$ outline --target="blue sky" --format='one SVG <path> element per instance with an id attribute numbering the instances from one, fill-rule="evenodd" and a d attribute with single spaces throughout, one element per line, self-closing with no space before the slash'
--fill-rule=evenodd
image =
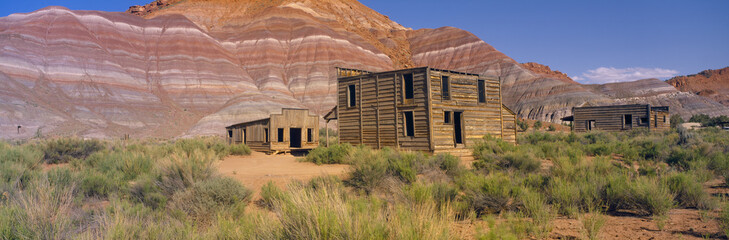
<path id="1" fill-rule="evenodd" d="M 361 2 L 401 24 L 414 29 L 451 26 L 467 30 L 519 62 L 538 62 L 565 73 L 583 83 L 597 83 L 634 80 L 652 77 L 665 79 L 675 75 L 693 74 L 706 69 L 715 69 L 729 66 L 729 0 L 665 1 L 648 0 L 630 1 L 501 1 L 452 0 L 448 1 L 424 0 L 362 0 Z M 125 11 L 129 6 L 144 4 L 152 0 L 107 0 L 103 1 L 81 0 L 4 1 L 0 2 L 0 17 L 16 12 L 28 12 L 52 5 L 57 5 L 75 9 L 113 11 Z"/>

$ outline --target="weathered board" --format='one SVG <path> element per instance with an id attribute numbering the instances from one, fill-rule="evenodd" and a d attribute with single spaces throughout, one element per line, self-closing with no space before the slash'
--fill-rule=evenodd
<path id="1" fill-rule="evenodd" d="M 351 69 L 338 69 L 338 97 L 336 113 L 338 123 L 340 143 L 363 144 L 377 148 L 387 147 L 434 152 L 438 150 L 466 148 L 477 140 L 488 134 L 498 137 L 509 136 L 504 140 L 516 142 L 515 131 L 507 129 L 508 133 L 502 132 L 509 123 L 503 124 L 504 117 L 509 115 L 502 110 L 500 83 L 498 78 L 423 67 L 376 73 Z M 454 143 L 455 131 L 453 123 L 444 123 L 445 111 L 461 113 L 462 144 Z M 450 79 L 449 99 L 443 100 L 441 79 L 444 75 Z M 479 86 L 483 86 L 483 96 L 479 97 Z"/>
<path id="2" fill-rule="evenodd" d="M 249 146 L 252 150 L 269 152 L 274 151 L 285 151 L 317 148 L 319 140 L 319 117 L 316 115 L 310 115 L 307 109 L 294 109 L 284 108 L 280 114 L 271 114 L 270 118 L 237 124 L 226 127 L 230 144 L 237 144 L 243 143 Z M 282 138 L 279 138 L 279 129 L 281 128 Z M 296 139 L 291 139 L 292 136 L 297 136 Z M 292 134 L 292 130 L 295 130 Z"/>
<path id="3" fill-rule="evenodd" d="M 573 130 L 577 132 L 583 132 L 592 130 L 615 131 L 625 131 L 640 128 L 647 128 L 653 130 L 665 130 L 669 128 L 670 124 L 667 120 L 663 122 L 663 116 L 669 116 L 668 107 L 652 107 L 647 104 L 633 104 L 629 105 L 595 106 L 573 108 Z M 654 121 L 658 118 L 659 121 Z"/>

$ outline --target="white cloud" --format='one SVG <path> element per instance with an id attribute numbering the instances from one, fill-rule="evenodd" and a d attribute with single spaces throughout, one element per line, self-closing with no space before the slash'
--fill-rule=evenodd
<path id="1" fill-rule="evenodd" d="M 650 78 L 667 78 L 675 76 L 680 72 L 675 70 L 658 68 L 640 68 L 642 67 L 628 68 L 601 67 L 588 71 L 578 76 L 573 77 L 574 80 L 584 84 L 599 84 L 621 82 L 632 81 Z"/>

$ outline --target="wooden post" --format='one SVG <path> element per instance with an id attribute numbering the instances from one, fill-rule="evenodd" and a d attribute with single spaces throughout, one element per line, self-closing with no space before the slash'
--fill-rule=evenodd
<path id="1" fill-rule="evenodd" d="M 398 117 L 397 98 L 398 89 L 397 88 L 397 74 L 394 74 L 393 79 L 393 86 L 394 92 L 393 97 L 394 115 L 395 134 L 395 138 L 396 148 L 398 149 L 400 148 L 399 141 L 399 130 Z"/>
<path id="2" fill-rule="evenodd" d="M 377 100 L 376 113 L 376 126 L 377 148 L 379 149 L 381 148 L 380 131 L 380 112 L 379 105 L 380 107 L 379 92 L 379 75 L 376 75 L 375 78 L 376 96 L 378 96 Z"/>
<path id="3" fill-rule="evenodd" d="M 329 147 L 329 135 L 328 126 L 329 120 L 326 120 L 325 124 L 326 138 L 326 147 Z"/>
<path id="4" fill-rule="evenodd" d="M 358 103 L 359 109 L 359 120 L 360 126 L 359 128 L 360 136 L 359 140 L 360 144 L 364 144 L 363 129 L 363 114 L 362 110 L 363 106 L 363 101 L 362 92 L 363 94 L 362 87 L 363 89 L 362 82 L 362 77 L 360 77 L 359 80 L 359 105 Z"/>
<path id="5" fill-rule="evenodd" d="M 497 77 L 498 82 L 499 86 L 499 108 L 501 127 L 500 131 L 501 133 L 501 139 L 503 140 L 504 138 L 503 131 L 504 133 L 503 114 L 503 106 L 501 82 L 501 77 Z M 516 116 L 515 117 L 516 119 Z"/>
<path id="6" fill-rule="evenodd" d="M 425 69 L 424 76 L 424 83 L 423 81 L 424 89 L 424 94 L 426 98 L 426 109 L 427 113 L 428 121 L 427 120 L 428 126 L 429 150 L 434 153 L 435 149 L 435 142 L 433 130 L 434 127 L 433 124 L 434 123 L 432 109 L 432 95 L 430 73 L 430 69 L 429 67 Z M 415 78 L 413 73 L 413 80 Z"/>

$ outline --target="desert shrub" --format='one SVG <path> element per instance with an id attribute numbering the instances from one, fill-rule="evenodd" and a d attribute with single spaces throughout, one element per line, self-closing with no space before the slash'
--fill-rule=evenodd
<path id="1" fill-rule="evenodd" d="M 0 161 L 0 192 L 12 192 L 16 187 L 19 189 L 24 189 L 38 174 L 39 170 L 33 170 L 24 165 L 20 163 L 8 161 Z"/>
<path id="2" fill-rule="evenodd" d="M 25 191 L 13 196 L 7 205 L 0 207 L 0 212 L 4 213 L 0 220 L 0 229 L 1 237 L 5 239 L 63 239 L 70 238 L 74 230 L 73 206 L 74 186 L 55 187 L 50 184 L 47 178 L 41 178 L 36 181 L 32 182 Z"/>
<path id="3" fill-rule="evenodd" d="M 665 157 L 667 149 L 666 145 L 656 141 L 652 140 L 640 140 L 633 143 L 638 145 L 640 150 L 639 151 L 639 156 L 644 159 L 649 160 L 662 161 Z"/>
<path id="4" fill-rule="evenodd" d="M 591 207 L 587 212 L 580 217 L 580 220 L 583 226 L 583 231 L 587 238 L 587 239 L 594 240 L 598 239 L 600 231 L 606 222 L 606 218 L 603 214 L 599 209 L 595 207 Z"/>
<path id="5" fill-rule="evenodd" d="M 387 149 L 383 151 L 387 157 L 387 163 L 388 167 L 387 170 L 389 174 L 396 177 L 402 181 L 406 183 L 412 183 L 416 181 L 417 170 L 415 166 L 416 162 L 420 162 L 425 161 L 423 154 L 420 152 L 415 153 L 413 152 L 399 152 Z"/>
<path id="6" fill-rule="evenodd" d="M 56 163 L 66 163 L 74 159 L 83 159 L 95 152 L 104 149 L 104 145 L 98 140 L 84 140 L 76 138 L 61 138 L 47 141 L 44 146 L 41 147 L 44 154 L 43 160 L 47 163 L 53 164 Z"/>
<path id="7" fill-rule="evenodd" d="M 185 153 L 181 154 L 176 152 L 171 154 L 170 156 L 162 160 L 157 169 L 158 175 L 156 179 L 158 185 L 165 195 L 170 196 L 176 191 L 190 187 L 197 182 L 205 180 L 211 177 L 215 174 L 216 170 L 212 164 L 218 159 L 214 151 L 206 150 L 197 150 L 189 155 Z"/>
<path id="8" fill-rule="evenodd" d="M 3 161 L 1 162 L 13 163 L 21 165 L 26 168 L 34 169 L 38 168 L 43 159 L 43 153 L 30 146 L 25 145 L 23 146 L 11 146 L 7 145 L 0 148 L 0 157 Z"/>
<path id="9" fill-rule="evenodd" d="M 50 185 L 57 188 L 61 188 L 69 186 L 79 186 L 77 181 L 78 176 L 67 167 L 58 167 L 52 169 L 47 172 L 47 178 Z"/>
<path id="10" fill-rule="evenodd" d="M 546 238 L 552 227 L 551 222 L 554 217 L 551 208 L 542 194 L 529 188 L 524 188 L 519 194 L 519 198 L 523 206 L 521 211 L 528 217 L 532 219 L 531 223 L 533 226 L 529 228 L 531 230 L 529 234 L 537 237 L 535 238 L 541 239 Z"/>
<path id="11" fill-rule="evenodd" d="M 251 150 L 247 145 L 243 144 L 234 144 L 229 147 L 229 151 L 231 155 L 239 155 L 237 156 L 246 155 L 250 155 L 251 151 Z"/>
<path id="12" fill-rule="evenodd" d="M 310 151 L 306 156 L 305 161 L 315 163 L 318 165 L 325 164 L 335 164 L 348 163 L 345 160 L 350 151 L 351 151 L 355 148 L 350 145 L 351 144 L 346 143 L 342 144 L 334 144 L 327 147 L 320 146 Z"/>
<path id="13" fill-rule="evenodd" d="M 96 197 L 105 198 L 109 196 L 110 194 L 118 192 L 126 188 L 128 182 L 121 180 L 120 174 L 106 174 L 95 171 L 86 171 L 83 175 L 80 184 L 79 189 L 83 192 L 85 196 L 90 197 Z"/>
<path id="14" fill-rule="evenodd" d="M 493 154 L 501 154 L 505 152 L 510 152 L 515 150 L 516 148 L 514 144 L 506 142 L 501 139 L 496 138 L 489 135 L 483 137 L 482 141 L 478 141 L 472 148 L 474 158 L 478 158 L 483 156 L 487 156 Z"/>
<path id="15" fill-rule="evenodd" d="M 524 172 L 532 172 L 538 170 L 541 165 L 540 161 L 536 159 L 528 153 L 521 152 L 519 153 L 509 153 L 505 154 L 499 164 L 503 168 L 514 168 L 520 170 Z"/>
<path id="16" fill-rule="evenodd" d="M 449 221 L 452 217 L 449 211 L 441 209 L 431 202 L 427 202 L 420 204 L 412 206 L 397 205 L 393 211 L 387 214 L 394 217 L 388 223 L 389 234 L 388 238 L 393 239 L 451 239 L 449 232 Z"/>
<path id="17" fill-rule="evenodd" d="M 260 204 L 264 207 L 271 209 L 273 206 L 275 201 L 285 201 L 287 195 L 278 187 L 271 181 L 269 181 L 263 186 L 262 186 L 260 194 L 261 196 Z"/>
<path id="18" fill-rule="evenodd" d="M 606 132 L 598 131 L 593 131 L 586 133 L 581 135 L 581 136 L 578 141 L 582 144 L 587 145 L 592 144 L 605 143 L 609 143 L 614 142 L 618 139 L 615 138 L 617 137 L 612 134 Z"/>
<path id="19" fill-rule="evenodd" d="M 641 177 L 634 180 L 629 180 L 624 177 L 613 177 L 609 179 L 605 191 L 604 199 L 608 206 L 609 210 L 613 211 L 620 210 L 630 210 L 634 211 L 638 214 L 645 215 L 661 216 L 666 214 L 673 206 L 673 196 L 670 191 L 665 185 L 661 184 L 655 178 Z"/>
<path id="20" fill-rule="evenodd" d="M 466 170 L 460 163 L 460 159 L 459 158 L 449 154 L 444 154 L 442 153 L 437 155 L 433 156 L 434 161 L 439 164 L 440 169 L 446 172 L 446 174 L 452 177 L 460 175 Z"/>
<path id="21" fill-rule="evenodd" d="M 289 187 L 286 200 L 274 198 L 272 202 L 273 208 L 282 227 L 281 232 L 283 239 L 352 239 L 375 238 L 381 239 L 388 238 L 389 232 L 387 226 L 387 221 L 382 214 L 381 210 L 383 206 L 381 202 L 374 198 L 360 198 L 345 199 L 344 189 L 333 187 L 325 187 L 314 189 L 299 185 L 294 185 Z"/>
<path id="22" fill-rule="evenodd" d="M 251 197 L 251 191 L 247 189 L 234 179 L 223 177 L 216 177 L 195 183 L 190 189 L 175 193 L 170 204 L 171 209 L 182 211 L 197 222 L 206 222 L 212 219 L 219 211 L 224 210 L 242 213 L 243 209 Z"/>
<path id="23" fill-rule="evenodd" d="M 550 124 L 547 130 L 548 131 L 552 132 L 555 131 L 556 131 L 556 127 L 552 124 Z"/>
<path id="24" fill-rule="evenodd" d="M 132 185 L 130 191 L 132 198 L 145 205 L 153 209 L 157 209 L 165 207 L 168 201 L 168 197 L 164 195 L 160 187 L 156 185 L 154 177 L 150 176 L 143 176 Z"/>
<path id="25" fill-rule="evenodd" d="M 386 158 L 378 152 L 367 148 L 357 147 L 348 156 L 346 160 L 352 164 L 352 169 L 347 183 L 352 186 L 358 189 L 361 189 L 369 193 L 379 187 L 388 174 L 388 163 Z"/>
<path id="26" fill-rule="evenodd" d="M 674 114 L 670 116 L 670 127 L 673 129 L 678 128 L 679 125 L 683 123 L 684 123 L 684 121 L 679 114 Z"/>
<path id="27" fill-rule="evenodd" d="M 517 152 L 508 152 L 500 155 L 494 154 L 484 154 L 480 156 L 474 164 L 475 169 L 484 169 L 489 171 L 496 170 L 515 169 L 524 172 L 532 172 L 538 170 L 542 163 L 534 157 L 531 153 L 524 151 L 519 151 Z"/>
<path id="28" fill-rule="evenodd" d="M 145 154 L 136 152 L 121 150 L 114 150 L 116 151 L 106 152 L 108 151 L 94 153 L 85 159 L 80 161 L 89 168 L 92 168 L 106 174 L 119 174 L 123 175 L 123 179 L 128 181 L 133 179 L 142 174 L 150 172 L 154 167 L 155 161 L 149 156 Z"/>
<path id="29" fill-rule="evenodd" d="M 337 144 L 339 141 L 338 134 L 337 130 L 333 129 L 321 128 L 319 130 L 319 145 L 322 146 L 327 146 L 327 140 L 330 145 L 333 144 Z M 329 139 L 326 138 L 327 130 L 329 133 Z"/>
<path id="30" fill-rule="evenodd" d="M 666 163 L 679 169 L 686 170 L 689 168 L 690 162 L 694 160 L 694 156 L 692 152 L 683 148 L 677 147 L 672 147 L 669 154 L 666 159 Z"/>
<path id="31" fill-rule="evenodd" d="M 533 125 L 534 129 L 539 130 L 541 129 L 542 125 L 543 125 L 541 121 L 537 120 Z"/>
<path id="32" fill-rule="evenodd" d="M 725 236 L 729 236 L 729 204 L 725 203 L 724 203 L 722 208 L 717 219 L 719 223 L 720 228 L 722 232 Z"/>
<path id="33" fill-rule="evenodd" d="M 498 213 L 504 210 L 512 209 L 513 200 L 512 192 L 513 184 L 510 177 L 498 172 L 487 175 L 466 174 L 458 179 L 457 182 L 463 193 L 463 199 L 468 205 L 478 215 L 493 213 Z"/>
<path id="34" fill-rule="evenodd" d="M 178 153 L 184 153 L 188 156 L 192 156 L 198 151 L 205 151 L 209 150 L 213 151 L 217 159 L 221 159 L 226 156 L 230 154 L 229 146 L 226 142 L 219 138 L 215 137 L 207 137 L 205 138 L 198 138 L 180 139 L 174 142 L 172 151 Z"/>
<path id="35" fill-rule="evenodd" d="M 524 131 L 528 130 L 529 126 L 527 122 L 523 120 L 517 119 L 517 125 L 518 125 L 520 130 L 523 132 L 526 132 Z"/>
<path id="36" fill-rule="evenodd" d="M 677 172 L 670 175 L 664 180 L 671 192 L 675 196 L 675 200 L 679 206 L 689 208 L 710 209 L 714 207 L 714 205 L 710 197 L 703 189 L 702 185 L 694 179 L 694 177 L 686 173 Z"/>
<path id="37" fill-rule="evenodd" d="M 171 216 L 162 211 L 156 211 L 142 204 L 134 203 L 123 199 L 111 198 L 108 206 L 94 215 L 94 219 L 90 226 L 86 231 L 79 233 L 76 237 L 82 239 L 172 239 L 201 238 L 195 230 L 193 223 L 187 223 Z"/>
<path id="38" fill-rule="evenodd" d="M 594 143 L 585 146 L 585 151 L 588 155 L 595 156 L 607 156 L 611 155 L 614 151 L 613 145 L 608 143 Z"/>

